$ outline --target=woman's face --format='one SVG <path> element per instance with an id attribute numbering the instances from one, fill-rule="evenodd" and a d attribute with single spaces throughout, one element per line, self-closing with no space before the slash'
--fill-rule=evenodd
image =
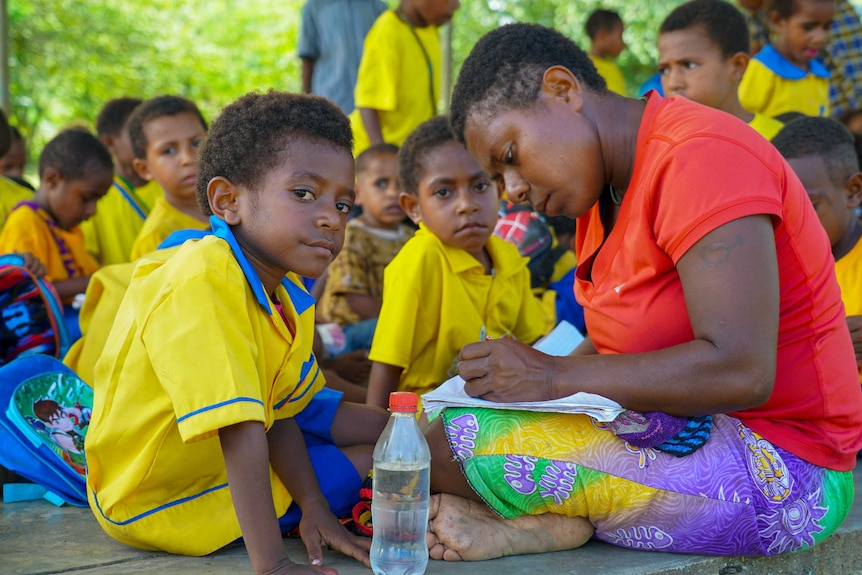
<path id="1" fill-rule="evenodd" d="M 468 117 L 465 128 L 466 147 L 477 162 L 504 190 L 509 200 L 515 202 L 529 201 L 535 210 L 552 216 L 561 215 L 576 218 L 586 213 L 597 202 L 605 183 L 605 169 L 600 148 L 599 136 L 593 124 L 583 112 L 583 93 L 578 85 L 562 91 L 559 84 L 549 85 L 547 72 L 546 81 L 536 101 L 527 108 L 511 109 Z"/>

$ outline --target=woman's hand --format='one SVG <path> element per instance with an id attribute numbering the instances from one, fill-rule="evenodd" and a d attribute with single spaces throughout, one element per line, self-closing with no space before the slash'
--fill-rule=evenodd
<path id="1" fill-rule="evenodd" d="M 353 535 L 338 521 L 328 508 L 316 506 L 309 509 L 302 509 L 302 518 L 299 524 L 300 536 L 307 549 L 309 561 L 312 566 L 323 566 L 323 547 L 327 546 L 355 559 L 370 568 L 369 552 L 371 543 L 370 539 Z"/>
<path id="2" fill-rule="evenodd" d="M 553 383 L 556 371 L 557 358 L 549 356 L 513 339 L 502 339 L 469 344 L 462 348 L 457 371 L 465 381 L 465 391 L 468 395 L 497 402 L 536 401 L 544 401 L 556 398 Z"/>

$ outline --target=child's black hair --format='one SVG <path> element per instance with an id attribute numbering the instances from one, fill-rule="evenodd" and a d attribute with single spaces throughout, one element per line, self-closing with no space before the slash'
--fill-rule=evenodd
<path id="1" fill-rule="evenodd" d="M 486 116 L 502 109 L 525 108 L 535 102 L 538 97 L 544 73 L 548 68 L 558 65 L 566 67 L 585 87 L 595 92 L 602 93 L 607 91 L 606 84 L 585 52 L 571 40 L 556 30 L 535 24 L 516 23 L 503 26 L 490 32 L 479 40 L 464 63 L 453 91 L 450 113 L 450 124 L 456 138 L 463 143 L 465 126 L 468 115 L 480 113 Z"/>
<path id="2" fill-rule="evenodd" d="M 835 185 L 842 186 L 847 178 L 860 169 L 853 136 L 846 127 L 836 120 L 830 118 L 806 116 L 787 123 L 771 141 L 785 159 L 795 159 L 812 156 L 821 157 L 828 174 Z"/>
<path id="3" fill-rule="evenodd" d="M 862 109 L 851 109 L 843 112 L 837 118 L 838 121 L 849 128 L 849 125 L 854 118 L 858 116 L 862 115 Z"/>
<path id="4" fill-rule="evenodd" d="M 111 136 L 119 135 L 121 131 L 136 108 L 143 103 L 143 99 L 130 97 L 122 97 L 110 100 L 104 104 L 97 116 L 95 125 L 97 136 L 113 135 Z"/>
<path id="5" fill-rule="evenodd" d="M 353 137 L 349 120 L 337 106 L 325 98 L 308 94 L 298 94 L 271 90 L 265 94 L 249 93 L 224 108 L 214 123 L 200 150 L 198 166 L 197 191 L 198 202 L 205 215 L 212 215 L 207 196 L 207 186 L 213 178 L 221 176 L 233 183 L 253 191 L 271 170 L 281 163 L 292 147 L 302 139 L 322 141 L 351 154 L 353 146 Z"/>
<path id="6" fill-rule="evenodd" d="M 688 30 L 697 26 L 702 27 L 711 43 L 719 47 L 723 57 L 728 58 L 740 52 L 747 53 L 750 49 L 748 28 L 744 16 L 735 6 L 724 0 L 692 0 L 679 6 L 672 11 L 661 24 L 659 34 Z"/>
<path id="7" fill-rule="evenodd" d="M 601 31 L 611 31 L 618 27 L 623 27 L 623 21 L 617 12 L 604 9 L 597 9 L 590 14 L 585 23 L 585 32 L 591 40 L 594 40 L 596 35 Z"/>
<path id="8" fill-rule="evenodd" d="M 786 19 L 790 17 L 799 10 L 799 4 L 798 0 L 765 0 L 763 7 L 764 12 L 768 14 L 775 11 L 781 19 Z M 816 1 L 826 2 L 828 1 L 834 3 L 834 0 L 818 0 Z"/>
<path id="9" fill-rule="evenodd" d="M 10 126 L 10 130 L 11 140 L 12 143 L 19 142 L 23 142 L 24 138 L 19 129 L 14 126 Z"/>
<path id="10" fill-rule="evenodd" d="M 367 165 L 371 159 L 385 155 L 398 155 L 399 147 L 390 143 L 380 143 L 371 146 L 366 149 L 356 157 L 355 164 L 355 170 L 357 175 L 363 172 L 367 169 Z"/>
<path id="11" fill-rule="evenodd" d="M 207 124 L 202 114 L 196 105 L 192 101 L 182 97 L 171 95 L 163 95 L 145 101 L 136 108 L 130 117 L 128 129 L 134 156 L 140 159 L 145 158 L 148 144 L 144 128 L 147 123 L 155 119 L 167 116 L 174 116 L 187 113 L 197 116 L 206 132 Z"/>
<path id="12" fill-rule="evenodd" d="M 427 120 L 415 128 L 408 136 L 402 145 L 398 154 L 399 174 L 402 191 L 413 195 L 418 195 L 418 186 L 424 170 L 424 163 L 429 151 L 449 142 L 457 142 L 457 141 L 449 126 L 449 121 L 446 116 L 440 115 Z"/>
<path id="13" fill-rule="evenodd" d="M 797 119 L 804 118 L 808 116 L 802 112 L 794 111 L 788 111 L 777 115 L 773 118 L 784 124 L 786 124 Z"/>
<path id="14" fill-rule="evenodd" d="M 89 163 L 95 162 L 109 172 L 113 172 L 113 163 L 110 153 L 98 138 L 88 131 L 77 129 L 68 129 L 61 132 L 45 145 L 40 155 L 38 169 L 40 178 L 42 178 L 46 169 L 51 168 L 57 170 L 64 179 L 69 180 L 79 179 L 83 177 L 85 169 Z"/>

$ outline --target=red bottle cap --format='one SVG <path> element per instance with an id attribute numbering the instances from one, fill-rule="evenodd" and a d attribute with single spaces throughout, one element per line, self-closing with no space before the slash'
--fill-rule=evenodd
<path id="1" fill-rule="evenodd" d="M 416 412 L 418 404 L 418 397 L 416 393 L 410 392 L 391 392 L 389 400 L 389 410 L 393 412 Z"/>

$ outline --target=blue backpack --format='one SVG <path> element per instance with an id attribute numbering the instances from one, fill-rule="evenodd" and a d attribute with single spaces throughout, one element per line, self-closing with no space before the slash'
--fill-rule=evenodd
<path id="1" fill-rule="evenodd" d="M 24 355 L 0 367 L 0 464 L 45 489 L 61 500 L 76 506 L 87 506 L 86 487 L 86 461 L 84 451 L 84 441 L 89 424 L 93 401 L 93 390 L 59 360 L 49 355 Z"/>

